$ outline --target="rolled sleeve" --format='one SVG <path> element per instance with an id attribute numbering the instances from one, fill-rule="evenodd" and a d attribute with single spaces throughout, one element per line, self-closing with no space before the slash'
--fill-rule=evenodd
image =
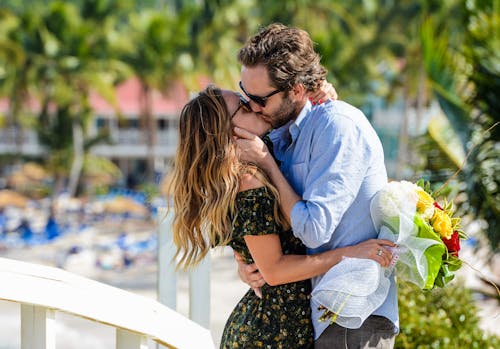
<path id="1" fill-rule="evenodd" d="M 326 243 L 330 240 L 331 235 L 326 232 L 327 226 L 325 220 L 321 219 L 320 209 L 312 210 L 311 207 L 316 203 L 303 200 L 297 202 L 293 207 L 291 213 L 291 224 L 293 229 L 294 235 L 298 238 L 309 248 L 316 248 Z"/>

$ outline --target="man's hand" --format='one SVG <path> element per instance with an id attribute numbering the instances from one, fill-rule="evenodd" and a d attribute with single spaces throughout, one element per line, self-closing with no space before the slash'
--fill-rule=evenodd
<path id="1" fill-rule="evenodd" d="M 258 297 L 262 299 L 262 294 L 260 288 L 266 283 L 262 276 L 258 270 L 256 264 L 246 264 L 241 256 L 236 252 L 233 253 L 238 264 L 238 273 L 241 280 L 250 286 Z"/>
<path id="2" fill-rule="evenodd" d="M 271 156 L 265 144 L 260 137 L 246 130 L 236 127 L 235 126 L 234 131 L 236 137 L 234 141 L 237 145 L 239 159 L 245 162 L 249 162 L 253 163 L 262 168 L 264 168 L 266 163 Z"/>

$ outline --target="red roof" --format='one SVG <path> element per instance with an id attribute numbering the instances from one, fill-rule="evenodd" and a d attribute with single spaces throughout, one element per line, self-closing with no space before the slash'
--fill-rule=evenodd
<path id="1" fill-rule="evenodd" d="M 152 95 L 152 110 L 154 115 L 177 114 L 187 102 L 190 98 L 186 89 L 180 82 L 173 82 L 169 87 L 167 92 L 163 94 L 155 90 Z M 138 115 L 140 110 L 140 84 L 138 79 L 134 77 L 118 85 L 116 89 L 116 99 L 121 113 L 125 115 Z M 90 100 L 92 107 L 96 114 L 106 115 L 115 114 L 115 110 L 106 100 L 93 91 L 90 96 Z M 9 106 L 8 100 L 4 98 L 0 100 L 0 111 L 7 111 Z M 32 99 L 28 100 L 29 108 L 34 111 L 39 109 L 39 103 Z"/>
<path id="2" fill-rule="evenodd" d="M 179 82 L 173 82 L 169 88 L 167 93 L 163 94 L 155 90 L 152 94 L 152 110 L 154 115 L 163 114 L 177 114 L 188 101 L 188 94 L 186 88 Z M 116 91 L 116 97 L 120 111 L 126 115 L 138 115 L 140 111 L 140 106 L 141 96 L 140 91 L 141 87 L 138 78 L 132 78 L 117 86 Z M 100 96 L 95 93 L 91 93 L 91 104 L 96 113 L 101 114 L 114 114 L 114 110 L 112 106 Z"/>

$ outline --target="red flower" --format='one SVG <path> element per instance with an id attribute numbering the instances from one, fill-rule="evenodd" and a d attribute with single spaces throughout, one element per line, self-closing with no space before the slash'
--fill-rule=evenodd
<path id="1" fill-rule="evenodd" d="M 437 201 L 434 201 L 434 206 L 442 211 L 444 210 L 438 203 Z"/>
<path id="2" fill-rule="evenodd" d="M 456 257 L 458 257 L 458 253 L 460 250 L 460 246 L 459 235 L 457 231 L 454 231 L 450 239 L 443 239 L 443 241 L 447 248 L 449 253 L 455 256 Z"/>

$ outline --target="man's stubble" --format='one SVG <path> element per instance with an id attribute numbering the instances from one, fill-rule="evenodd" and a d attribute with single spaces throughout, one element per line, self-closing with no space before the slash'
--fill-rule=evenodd
<path id="1" fill-rule="evenodd" d="M 291 120 L 295 119 L 298 115 L 301 109 L 299 101 L 292 101 L 287 93 L 287 95 L 283 99 L 277 109 L 272 115 L 266 114 L 261 114 L 265 120 L 271 123 L 273 129 L 276 129 L 286 124 Z"/>

